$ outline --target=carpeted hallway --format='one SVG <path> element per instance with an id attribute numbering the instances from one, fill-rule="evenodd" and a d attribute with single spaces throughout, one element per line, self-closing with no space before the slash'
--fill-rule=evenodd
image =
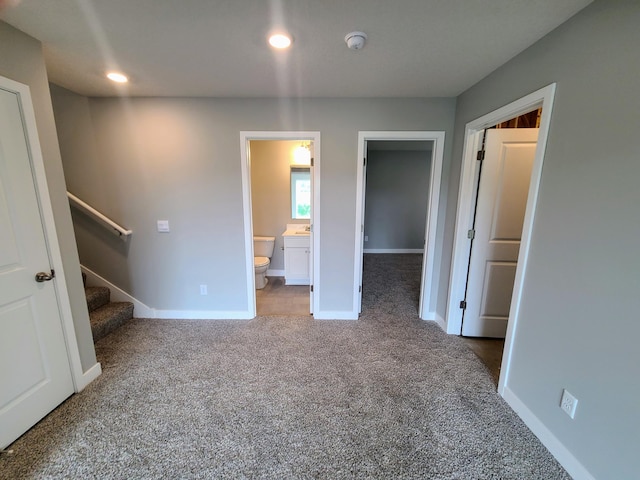
<path id="1" fill-rule="evenodd" d="M 570 478 L 496 393 L 493 380 L 484 366 L 459 338 L 445 335 L 436 325 L 417 318 L 417 291 L 411 259 L 400 259 L 393 265 L 386 265 L 387 260 L 367 256 L 362 319 L 358 321 L 317 321 L 306 317 L 259 317 L 251 321 L 192 321 L 136 319 L 97 343 L 97 352 L 105 373 L 78 395 L 72 397 L 11 446 L 15 454 L 0 456 L 0 478 L 114 478 L 344 479 L 357 478 L 402 479 L 566 479 Z"/>

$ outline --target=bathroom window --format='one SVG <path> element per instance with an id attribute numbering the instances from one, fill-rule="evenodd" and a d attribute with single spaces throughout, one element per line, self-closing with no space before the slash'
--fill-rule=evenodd
<path id="1" fill-rule="evenodd" d="M 310 219 L 311 209 L 311 177 L 309 168 L 299 167 L 291 167 L 291 195 L 292 219 Z"/>

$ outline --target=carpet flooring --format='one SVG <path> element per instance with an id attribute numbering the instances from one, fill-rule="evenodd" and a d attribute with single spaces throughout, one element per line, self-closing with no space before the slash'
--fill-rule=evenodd
<path id="1" fill-rule="evenodd" d="M 435 324 L 418 320 L 414 257 L 367 256 L 362 318 L 358 321 L 315 321 L 311 317 L 263 316 L 250 321 L 133 320 L 95 344 L 104 373 L 81 393 L 71 397 L 12 445 L 14 455 L 0 455 L 0 479 L 62 478 L 137 479 L 181 478 L 186 479 L 564 479 L 570 478 L 497 393 L 487 369 L 459 338 L 446 335 Z"/>

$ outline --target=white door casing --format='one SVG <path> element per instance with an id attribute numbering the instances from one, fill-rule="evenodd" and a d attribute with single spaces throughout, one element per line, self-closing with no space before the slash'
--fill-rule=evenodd
<path id="1" fill-rule="evenodd" d="M 309 296 L 310 294 L 309 310 L 310 314 L 314 315 L 314 257 L 313 253 L 314 249 L 314 237 L 315 239 L 313 224 L 314 218 L 320 218 L 318 217 L 314 217 L 315 201 L 315 146 L 313 140 L 309 145 L 310 151 L 311 164 L 310 167 L 311 193 L 310 203 L 311 207 L 310 230 L 309 246 L 307 250 L 307 259 L 309 279 Z"/>
<path id="2" fill-rule="evenodd" d="M 365 234 L 364 230 L 366 189 L 368 144 L 365 138 L 363 143 L 362 170 L 362 194 L 361 192 L 362 200 L 360 210 L 361 217 L 360 222 L 361 223 L 359 237 L 360 248 L 362 253 L 364 252 L 364 244 Z M 359 274 L 357 300 L 358 305 L 357 310 L 358 314 L 362 312 L 362 300 L 363 270 L 362 263 L 360 264 Z"/>
<path id="3" fill-rule="evenodd" d="M 321 162 L 320 131 L 240 131 L 240 140 L 243 201 L 243 211 L 245 238 L 246 272 L 247 280 L 247 318 L 254 318 L 256 313 L 255 277 L 254 266 L 252 209 L 250 167 L 250 151 L 249 144 L 251 140 L 303 140 L 310 141 L 313 164 L 311 171 L 312 191 L 309 247 L 310 295 L 310 313 L 317 315 L 320 295 L 319 286 L 319 272 L 320 250 L 319 246 L 320 232 L 320 166 Z"/>
<path id="4" fill-rule="evenodd" d="M 419 317 L 424 320 L 436 320 L 436 314 L 432 307 L 432 293 L 435 276 L 435 252 L 442 167 L 444 151 L 445 131 L 360 131 L 358 135 L 358 153 L 356 199 L 355 246 L 353 306 L 353 318 L 357 319 L 361 309 L 362 292 L 361 290 L 364 242 L 363 229 L 364 225 L 365 179 L 366 174 L 364 160 L 367 152 L 367 140 L 408 141 L 433 141 L 429 186 L 429 198 L 427 206 L 425 240 L 419 306 Z"/>
<path id="5" fill-rule="evenodd" d="M 466 294 L 466 308 L 463 313 L 462 336 L 504 338 L 506 332 L 528 192 L 538 136 L 538 128 L 528 129 L 490 129 L 486 131 L 485 150 L 479 181 L 476 211 Z"/>
<path id="6" fill-rule="evenodd" d="M 35 121 L 27 87 L 0 77 L 0 386 L 0 448 L 7 446 L 74 392 L 74 382 L 67 346 L 71 339 L 65 330 L 58 293 L 61 289 L 59 283 L 64 281 L 61 268 L 53 262 L 49 252 L 58 246 L 44 225 L 44 217 L 51 212 L 43 211 L 40 195 L 49 194 L 36 178 L 36 168 L 42 167 L 39 147 L 34 131 Z M 40 271 L 50 274 L 54 265 L 59 278 L 37 283 L 34 276 Z"/>
<path id="7" fill-rule="evenodd" d="M 513 346 L 513 338 L 517 328 L 520 304 L 530 245 L 541 174 L 552 113 L 556 84 L 550 84 L 519 99 L 466 124 L 462 160 L 462 169 L 460 177 L 453 251 L 446 316 L 446 333 L 460 335 L 462 326 L 462 311 L 459 307 L 460 300 L 464 299 L 470 254 L 468 232 L 472 227 L 474 205 L 475 180 L 478 166 L 476 154 L 481 144 L 482 133 L 485 129 L 538 108 L 542 108 L 538 140 L 528 194 L 510 310 L 498 388 L 498 392 L 503 396 L 509 380 L 509 370 Z"/>

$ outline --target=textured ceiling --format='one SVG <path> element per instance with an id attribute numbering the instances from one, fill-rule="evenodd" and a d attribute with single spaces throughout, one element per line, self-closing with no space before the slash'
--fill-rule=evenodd
<path id="1" fill-rule="evenodd" d="M 139 96 L 283 97 L 444 97 L 456 96 L 588 5 L 592 0 L 127 0 L 12 0 L 0 13 L 2 20 L 38 39 L 43 43 L 50 81 L 79 93 L 90 96 L 109 96 L 118 93 L 117 88 L 103 77 L 107 69 L 120 69 L 132 78 L 124 93 Z M 295 37 L 289 52 L 272 52 L 266 43 L 266 36 L 271 30 L 285 28 Z M 346 47 L 344 36 L 352 30 L 362 30 L 370 37 L 364 49 L 355 52 Z"/>

